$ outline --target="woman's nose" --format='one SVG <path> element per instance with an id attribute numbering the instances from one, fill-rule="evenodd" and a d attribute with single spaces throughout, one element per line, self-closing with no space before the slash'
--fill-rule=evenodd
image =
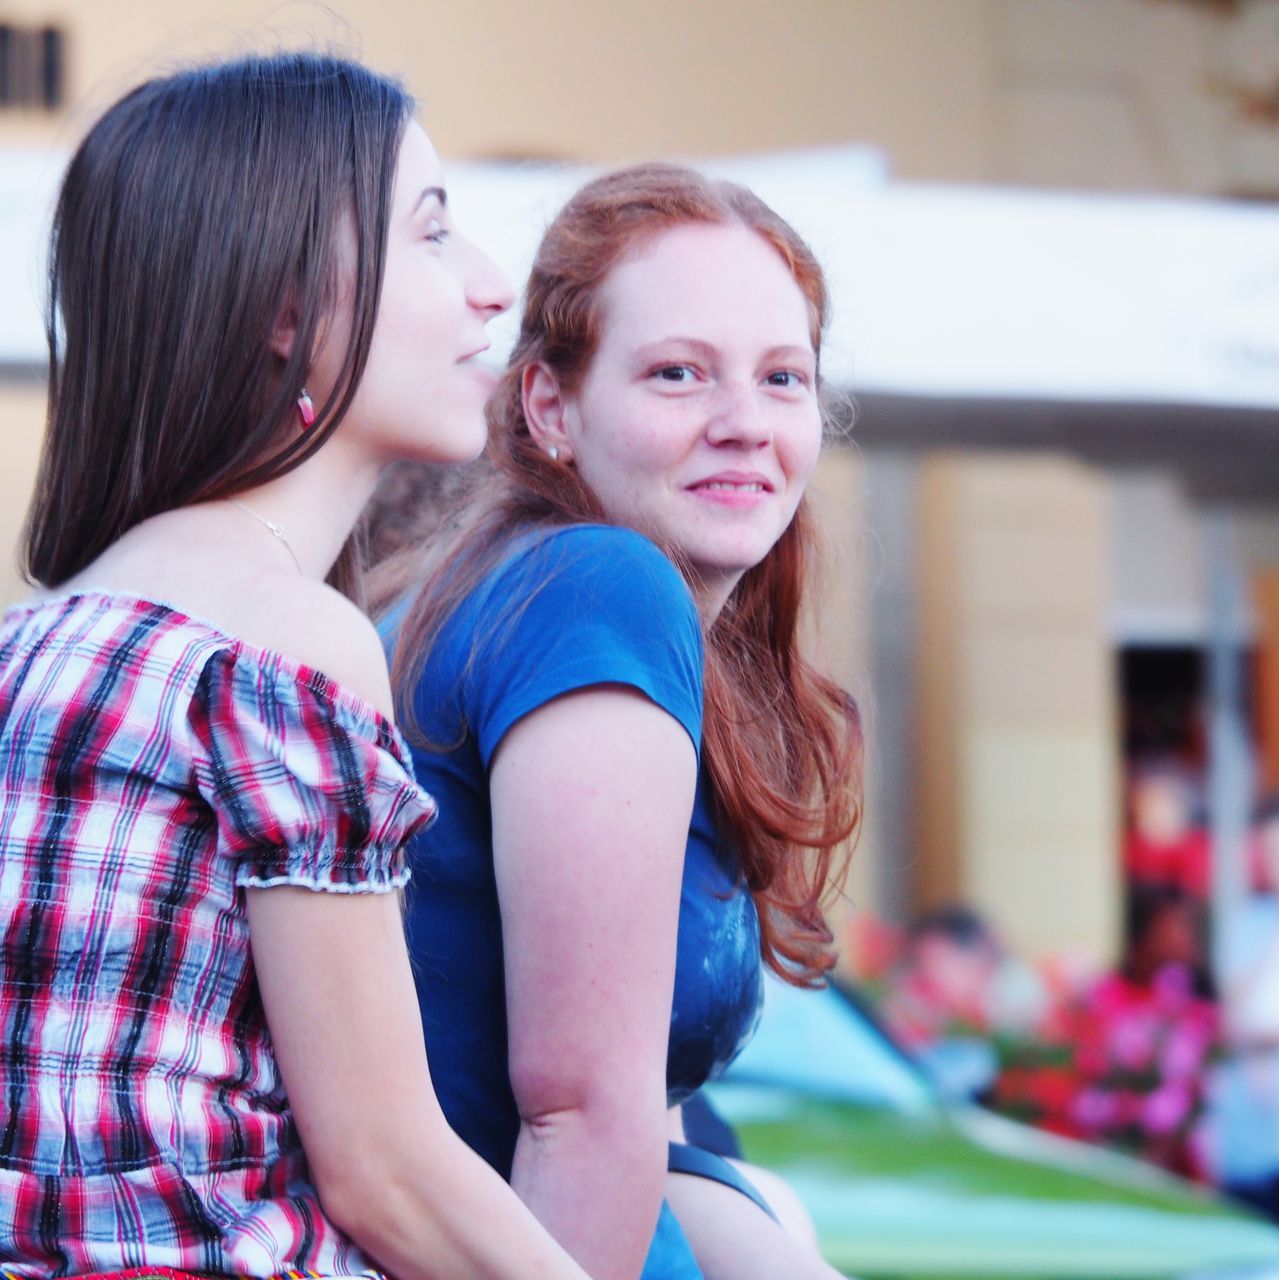
<path id="1" fill-rule="evenodd" d="M 766 444 L 772 439 L 772 428 L 766 407 L 761 404 L 753 386 L 740 381 L 726 381 L 717 389 L 707 428 L 707 439 L 714 444 L 733 444 L 753 448 Z"/>
<path id="2" fill-rule="evenodd" d="M 515 295 L 512 285 L 505 273 L 494 260 L 474 243 L 469 243 L 472 261 L 469 265 L 466 294 L 468 301 L 473 308 L 496 315 L 504 311 L 512 304 Z"/>

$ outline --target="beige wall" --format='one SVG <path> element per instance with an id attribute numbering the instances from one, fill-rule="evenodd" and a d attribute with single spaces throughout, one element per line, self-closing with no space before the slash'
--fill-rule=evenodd
<path id="1" fill-rule="evenodd" d="M 1116 708 L 1112 653 L 1106 626 L 1109 545 L 1105 477 L 1075 462 L 1049 456 L 940 454 L 926 462 L 921 479 L 918 554 L 918 898 L 922 905 L 960 900 L 980 905 L 1013 947 L 1027 956 L 1069 952 L 1100 964 L 1112 958 L 1119 911 Z"/>
<path id="2" fill-rule="evenodd" d="M 4 548 L 4 557 L 0 564 L 0 607 L 15 600 L 24 589 L 17 571 L 15 549 L 28 504 L 45 417 L 45 394 L 42 380 L 32 379 L 0 379 L 0 548 Z"/>
<path id="3" fill-rule="evenodd" d="M 495 0 L 482 6 L 430 4 L 414 0 L 335 0 L 329 5 L 255 0 L 187 0 L 181 7 L 150 0 L 106 5 L 94 0 L 70 0 L 59 7 L 71 32 L 71 82 L 76 95 L 100 103 L 151 70 L 179 58 L 254 46 L 317 41 L 357 54 L 379 68 L 404 74 L 424 103 L 426 124 L 444 155 L 547 155 L 610 161 L 660 154 L 714 154 L 892 137 L 902 171 L 958 179 L 986 169 L 982 134 L 988 81 L 981 21 L 973 19 L 983 0 L 796 0 L 781 10 L 774 0 L 651 0 L 643 5 L 600 3 L 596 0 Z M 7 8 L 36 22 L 54 11 L 39 0 L 20 0 Z M 31 132 L 29 119 L 9 127 Z"/>
<path id="4" fill-rule="evenodd" d="M 874 742 L 874 703 L 868 675 L 868 607 L 871 588 L 868 577 L 865 471 L 860 455 L 847 447 L 831 447 L 824 453 L 808 493 L 818 533 L 819 567 L 817 585 L 810 597 L 808 622 L 812 647 L 824 669 L 854 694 L 862 711 L 868 744 Z M 869 910 L 883 914 L 877 895 L 879 880 L 875 868 L 881 853 L 876 836 L 876 811 L 873 803 L 875 756 L 872 744 L 867 753 L 866 805 L 843 896 L 828 913 L 838 938 L 854 910 Z"/>
<path id="5" fill-rule="evenodd" d="M 1279 7 L 1271 0 L 1243 0 L 1239 16 L 1213 15 L 1204 5 L 1163 0 L 1000 0 L 995 45 L 998 52 L 997 178 L 1032 185 L 1217 193 L 1244 190 L 1275 190 L 1279 163 L 1279 130 L 1249 120 L 1226 85 L 1269 85 L 1269 73 L 1254 65 L 1257 52 L 1268 55 L 1279 70 Z"/>
<path id="6" fill-rule="evenodd" d="M 186 0 L 180 7 L 157 0 L 9 0 L 5 13 L 13 21 L 62 20 L 69 30 L 71 95 L 98 105 L 144 74 L 180 58 L 258 45 L 320 41 L 359 54 L 378 67 L 403 73 L 424 102 L 426 122 L 445 156 L 550 155 L 609 162 L 657 154 L 700 155 L 860 141 L 882 147 L 901 178 L 1204 193 L 1275 187 L 1279 173 L 1279 129 L 1249 121 L 1219 84 L 1264 84 L 1279 61 L 1279 0 L 1244 0 L 1237 18 L 1216 18 L 1201 5 L 1156 0 L 925 0 L 653 0 L 640 6 L 587 0 L 492 0 L 482 6 L 431 4 L 416 0 L 283 0 Z M 87 116 L 83 107 L 54 122 L 0 115 L 0 144 L 20 137 L 45 141 L 74 136 Z"/>

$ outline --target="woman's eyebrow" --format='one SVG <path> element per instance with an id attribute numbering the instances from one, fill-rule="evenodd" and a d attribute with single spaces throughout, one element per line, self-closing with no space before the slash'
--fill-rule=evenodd
<path id="1" fill-rule="evenodd" d="M 763 354 L 764 360 L 781 359 L 803 359 L 813 361 L 817 358 L 811 346 L 803 346 L 796 344 L 782 344 L 768 349 Z"/>
<path id="2" fill-rule="evenodd" d="M 421 191 L 410 212 L 410 216 L 415 215 L 422 205 L 432 198 L 436 199 L 441 206 L 447 206 L 447 192 L 442 186 L 428 186 Z"/>
<path id="3" fill-rule="evenodd" d="M 672 348 L 679 348 L 693 352 L 704 358 L 708 358 L 716 354 L 716 348 L 712 344 L 700 339 L 673 334 L 658 340 L 646 343 L 636 349 L 636 356 L 641 359 L 669 354 Z"/>
<path id="4" fill-rule="evenodd" d="M 712 344 L 694 337 L 673 334 L 662 339 L 644 344 L 635 350 L 637 359 L 657 358 L 682 351 L 691 352 L 707 360 L 717 354 L 717 348 Z M 792 359 L 814 361 L 816 357 L 811 346 L 783 343 L 770 347 L 761 354 L 761 360 Z"/>

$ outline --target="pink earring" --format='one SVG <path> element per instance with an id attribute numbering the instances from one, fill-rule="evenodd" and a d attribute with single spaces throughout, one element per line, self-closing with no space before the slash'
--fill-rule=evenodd
<path id="1" fill-rule="evenodd" d="M 297 400 L 297 407 L 303 431 L 309 429 L 315 421 L 315 412 L 312 400 L 304 386 Z"/>

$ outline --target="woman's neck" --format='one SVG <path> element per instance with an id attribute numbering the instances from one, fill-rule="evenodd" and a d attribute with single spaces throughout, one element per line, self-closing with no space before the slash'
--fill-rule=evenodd
<path id="1" fill-rule="evenodd" d="M 324 580 L 332 569 L 375 488 L 381 468 L 367 460 L 352 459 L 338 440 L 332 440 L 320 451 L 289 472 L 266 483 L 230 496 L 262 521 L 278 526 L 278 535 L 296 559 L 300 571 L 307 577 Z"/>

